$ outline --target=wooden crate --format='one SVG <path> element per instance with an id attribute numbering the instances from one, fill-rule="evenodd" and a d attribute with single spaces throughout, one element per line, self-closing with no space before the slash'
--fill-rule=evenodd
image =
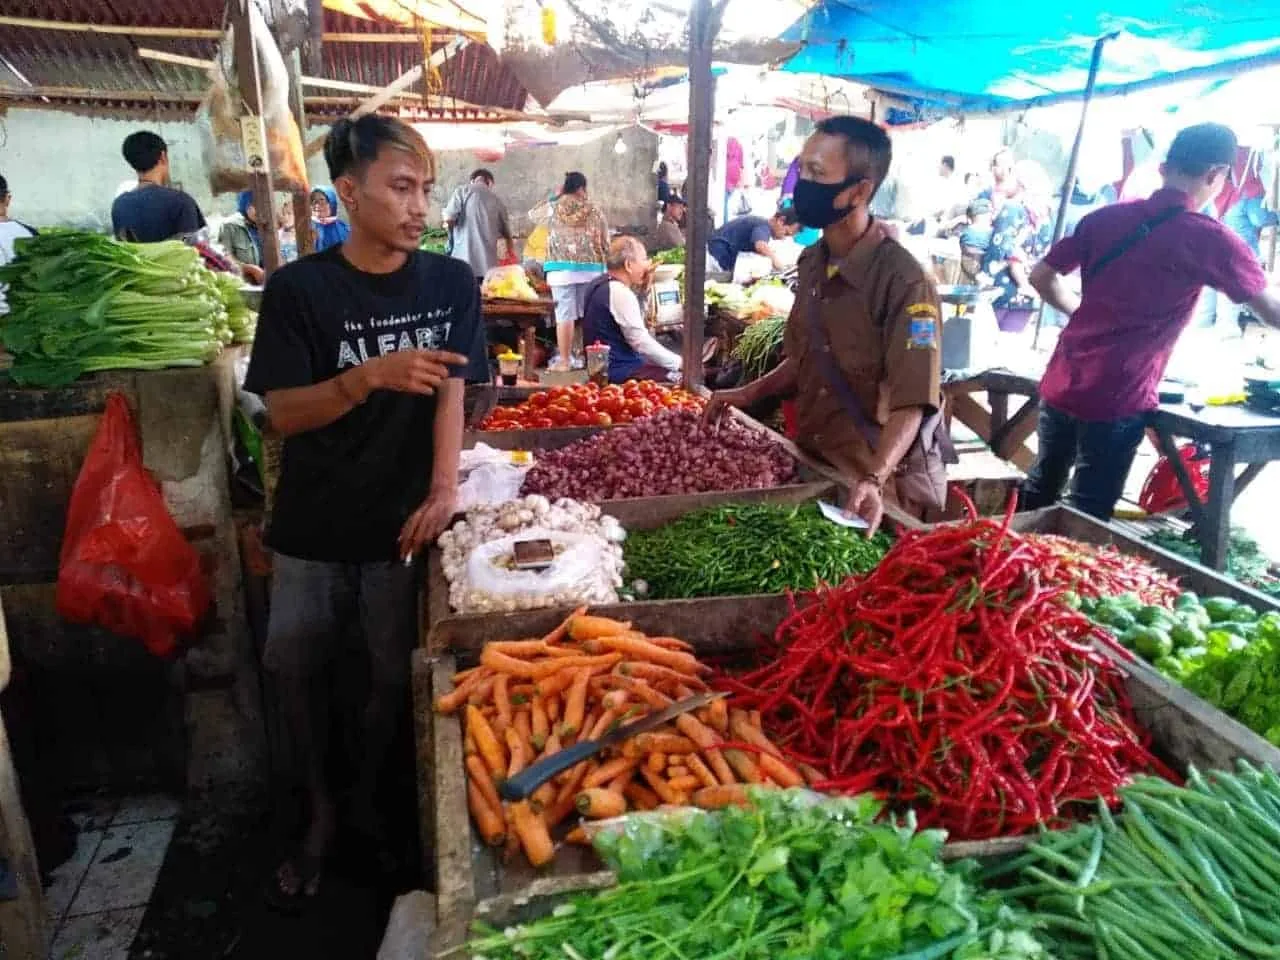
<path id="1" fill-rule="evenodd" d="M 461 723 L 457 716 L 437 717 L 431 709 L 436 693 L 449 691 L 455 671 L 474 664 L 487 641 L 543 635 L 561 622 L 562 611 L 533 612 L 444 621 L 434 626 L 429 644 L 433 654 L 421 649 L 414 654 L 413 669 L 421 819 L 426 869 L 435 871 L 442 947 L 456 945 L 463 937 L 478 902 L 497 897 L 529 898 L 535 891 L 564 893 L 609 883 L 610 877 L 589 849 L 563 847 L 547 871 L 535 871 L 519 857 L 505 866 L 471 829 L 466 800 Z M 1239 758 L 1280 769 L 1280 750 L 1142 665 L 1119 662 L 1140 723 L 1153 734 L 1155 751 L 1175 768 L 1227 768 Z M 632 621 L 640 631 L 679 636 L 691 642 L 705 658 L 741 655 L 754 647 L 761 635 L 771 634 L 789 611 L 789 600 L 779 596 L 649 602 L 594 608 L 599 614 Z M 947 844 L 946 856 L 991 856 L 1020 849 L 1027 841 L 1020 836 L 987 841 Z"/>
<path id="2" fill-rule="evenodd" d="M 727 503 L 765 503 L 796 504 L 835 496 L 836 485 L 829 480 L 815 479 L 789 486 L 727 492 L 678 495 L 649 498 L 632 498 L 604 502 L 601 507 L 604 513 L 614 516 L 626 531 L 653 529 L 664 525 L 690 512 Z M 486 616 L 500 620 L 504 615 L 455 614 L 449 607 L 449 586 L 442 567 L 442 554 L 438 547 L 432 546 L 427 554 L 425 620 L 422 636 L 424 643 L 431 627 L 444 620 L 470 620 Z M 560 611 L 561 620 L 567 611 Z"/>

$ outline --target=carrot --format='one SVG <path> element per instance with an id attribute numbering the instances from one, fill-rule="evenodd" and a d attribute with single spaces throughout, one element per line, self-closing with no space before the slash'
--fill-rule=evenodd
<path id="1" fill-rule="evenodd" d="M 646 767 L 641 769 L 641 775 L 661 801 L 668 804 L 675 804 L 679 803 L 677 791 L 672 790 L 666 779 Z"/>
<path id="2" fill-rule="evenodd" d="M 492 695 L 492 691 L 496 678 L 494 674 L 490 673 L 484 677 L 472 691 L 468 699 L 468 703 L 479 706 L 488 702 Z"/>
<path id="3" fill-rule="evenodd" d="M 514 818 L 509 804 L 505 810 L 506 838 L 502 855 L 503 864 L 511 863 L 520 851 L 521 845 L 519 836 L 515 826 Z"/>
<path id="4" fill-rule="evenodd" d="M 546 645 L 542 640 L 530 639 L 529 640 L 507 641 L 489 641 L 486 646 L 508 656 L 519 658 L 526 658 L 540 656 L 546 654 Z"/>
<path id="5" fill-rule="evenodd" d="M 557 695 L 568 688 L 572 684 L 574 677 L 573 671 L 567 669 L 539 680 L 535 685 L 535 694 L 547 698 Z"/>
<path id="6" fill-rule="evenodd" d="M 809 785 L 828 779 L 823 772 L 808 764 L 801 764 L 797 767 Z"/>
<path id="7" fill-rule="evenodd" d="M 553 732 L 548 737 L 545 743 L 542 751 L 538 758 L 540 760 L 544 759 L 557 753 L 562 749 L 562 744 L 557 734 Z"/>
<path id="8" fill-rule="evenodd" d="M 541 750 L 544 746 L 550 731 L 550 725 L 546 710 L 546 703 L 542 697 L 535 695 L 531 703 L 530 711 L 531 717 L 531 742 L 536 749 Z"/>
<path id="9" fill-rule="evenodd" d="M 550 862 L 554 857 L 554 847 L 549 834 L 547 826 L 540 817 L 535 814 L 526 800 L 512 804 L 511 809 L 515 829 L 527 858 L 533 866 L 540 867 Z"/>
<path id="10" fill-rule="evenodd" d="M 628 698 L 628 693 L 624 690 L 612 690 L 602 696 L 601 701 L 601 706 L 606 710 L 620 712 L 624 706 Z M 591 682 L 594 684 L 596 678 Z M 623 666 L 626 664 L 621 664 L 618 666 Z"/>
<path id="11" fill-rule="evenodd" d="M 629 659 L 646 661 L 671 668 L 682 674 L 692 676 L 709 669 L 700 663 L 692 654 L 670 650 L 654 645 L 641 635 L 601 636 L 593 641 L 602 650 L 609 650 L 624 654 Z"/>
<path id="12" fill-rule="evenodd" d="M 619 774 L 612 779 L 605 785 L 607 789 L 621 794 L 626 785 L 634 779 L 635 769 L 634 765 L 631 769 Z"/>
<path id="13" fill-rule="evenodd" d="M 756 764 L 743 750 L 727 749 L 722 751 L 725 759 L 736 774 L 744 782 L 756 784 L 763 783 L 764 778 Z"/>
<path id="14" fill-rule="evenodd" d="M 501 807 L 495 808 L 490 805 L 481 789 L 474 780 L 468 779 L 468 806 L 472 817 L 485 843 L 491 846 L 502 846 L 506 839 L 506 824 L 500 811 Z"/>
<path id="15" fill-rule="evenodd" d="M 700 691 L 705 691 L 708 687 L 701 680 L 668 667 L 653 663 L 631 660 L 623 660 L 613 670 L 620 675 L 634 677 L 652 682 L 658 682 L 667 681 L 679 683 L 687 683 L 694 686 Z"/>
<path id="16" fill-rule="evenodd" d="M 452 682 L 455 687 L 461 684 L 466 680 L 485 668 L 478 666 L 457 671 L 452 678 Z"/>
<path id="17" fill-rule="evenodd" d="M 686 699 L 694 695 L 694 692 L 688 685 L 681 683 L 675 685 L 674 692 L 677 699 Z"/>
<path id="18" fill-rule="evenodd" d="M 600 767 L 583 781 L 583 786 L 587 788 L 599 787 L 621 774 L 634 772 L 639 763 L 633 760 L 624 757 L 620 757 L 609 761 Z"/>
<path id="19" fill-rule="evenodd" d="M 535 812 L 542 813 L 554 804 L 556 799 L 556 789 L 553 781 L 547 781 L 538 787 L 530 797 L 530 802 Z"/>
<path id="20" fill-rule="evenodd" d="M 509 685 L 509 692 L 512 705 L 515 706 L 526 704 L 532 700 L 535 690 L 534 684 L 530 683 L 514 683 Z"/>
<path id="21" fill-rule="evenodd" d="M 468 728 L 474 737 L 481 758 L 494 776 L 504 776 L 507 766 L 507 761 L 503 747 L 496 738 L 493 730 L 481 711 L 473 705 L 468 705 L 466 715 Z"/>
<path id="22" fill-rule="evenodd" d="M 631 759 L 637 759 L 641 758 L 643 752 L 638 748 L 635 737 L 623 742 L 619 751 L 622 756 Z"/>
<path id="23" fill-rule="evenodd" d="M 514 722 L 514 726 L 525 745 L 531 757 L 535 751 L 532 742 L 531 717 L 530 710 L 526 709 L 522 709 L 515 713 Z"/>
<path id="24" fill-rule="evenodd" d="M 683 776 L 668 776 L 668 784 L 672 790 L 683 793 L 689 793 L 703 787 L 698 777 L 691 775 L 685 775 Z"/>
<path id="25" fill-rule="evenodd" d="M 478 749 L 475 743 L 474 737 L 471 731 L 467 730 L 464 737 L 464 756 L 471 756 L 478 754 Z"/>
<path id="26" fill-rule="evenodd" d="M 741 806 L 749 806 L 750 802 L 745 786 L 740 784 L 712 786 L 696 790 L 692 795 L 692 801 L 696 806 L 706 809 L 718 809 L 732 805 Z"/>
<path id="27" fill-rule="evenodd" d="M 600 712 L 593 707 L 587 714 L 583 721 L 580 733 L 577 739 L 582 740 L 591 739 L 590 733 L 596 726 L 600 719 Z"/>
<path id="28" fill-rule="evenodd" d="M 659 797 L 649 789 L 638 782 L 632 781 L 623 788 L 623 795 L 639 810 L 650 810 L 656 808 L 660 802 Z"/>
<path id="29" fill-rule="evenodd" d="M 691 773 L 696 776 L 704 787 L 714 787 L 719 785 L 715 776 L 703 760 L 696 754 L 691 754 L 684 758 L 686 764 L 689 768 Z"/>
<path id="30" fill-rule="evenodd" d="M 629 631 L 631 627 L 631 622 L 622 622 L 606 618 L 586 615 L 573 616 L 569 622 L 568 633 L 571 639 L 578 642 L 599 637 L 611 636 Z"/>
<path id="31" fill-rule="evenodd" d="M 698 745 L 706 755 L 707 761 L 722 784 L 728 785 L 736 782 L 736 777 L 720 751 L 712 749 L 720 742 L 719 738 L 707 727 L 694 717 L 684 714 L 676 719 L 677 728 Z"/>
<path id="32" fill-rule="evenodd" d="M 500 723 L 504 731 L 512 722 L 512 710 L 508 688 L 509 677 L 503 673 L 495 679 L 493 691 L 495 705 Z"/>
<path id="33" fill-rule="evenodd" d="M 564 837 L 565 842 L 576 845 L 591 846 L 592 842 L 585 829 L 581 824 L 568 832 Z"/>
<path id="34" fill-rule="evenodd" d="M 782 754 L 778 747 L 767 738 L 760 729 L 751 723 L 747 713 L 740 710 L 732 710 L 730 714 L 730 731 L 734 739 L 758 747 L 767 753 L 780 758 Z"/>
<path id="35" fill-rule="evenodd" d="M 729 716 L 727 703 L 723 698 L 714 701 L 709 705 L 708 710 L 710 715 L 709 724 L 712 728 L 722 735 L 727 734 L 729 727 Z"/>
<path id="36" fill-rule="evenodd" d="M 657 646 L 676 651 L 690 652 L 694 652 L 694 647 L 685 641 L 672 637 L 649 637 L 649 642 Z"/>
<path id="37" fill-rule="evenodd" d="M 793 769 L 781 760 L 765 752 L 757 756 L 756 760 L 761 771 L 775 781 L 780 787 L 796 787 L 805 785 L 805 779 Z"/>
<path id="38" fill-rule="evenodd" d="M 506 774 L 507 778 L 513 777 L 526 767 L 529 760 L 526 744 L 521 738 L 514 726 L 508 726 L 504 732 L 504 736 L 509 753 L 510 758 Z"/>
<path id="39" fill-rule="evenodd" d="M 579 791 L 584 774 L 580 773 L 563 787 L 557 795 L 555 801 L 543 812 L 543 818 L 549 829 L 553 828 L 567 817 L 575 808 L 576 795 Z"/>
<path id="40" fill-rule="evenodd" d="M 621 685 L 651 707 L 657 710 L 663 709 L 672 703 L 671 699 L 656 691 L 645 681 L 619 676 L 618 681 Z"/>
<path id="41" fill-rule="evenodd" d="M 486 674 L 479 669 L 472 673 L 450 693 L 442 695 L 436 699 L 435 708 L 438 713 L 445 714 L 453 713 L 466 703 L 471 695 L 479 686 Z"/>
<path id="42" fill-rule="evenodd" d="M 687 765 L 681 764 L 669 763 L 665 770 L 665 774 L 670 781 L 678 777 L 691 775 L 691 771 Z M 669 761 L 675 759 L 674 757 L 668 757 Z"/>
<path id="43" fill-rule="evenodd" d="M 481 663 L 499 673 L 536 679 L 542 674 L 535 669 L 535 664 L 509 655 L 495 649 L 490 645 L 486 645 L 481 655 Z"/>
<path id="44" fill-rule="evenodd" d="M 665 769 L 667 760 L 666 754 L 659 752 L 650 753 L 645 764 L 645 768 L 659 774 Z"/>
<path id="45" fill-rule="evenodd" d="M 579 813 L 591 819 L 604 819 L 619 816 L 626 812 L 626 802 L 622 794 L 601 788 L 588 788 L 577 794 L 575 805 Z"/>
<path id="46" fill-rule="evenodd" d="M 589 727 L 585 738 L 593 740 L 598 739 L 609 731 L 613 725 L 617 723 L 619 719 L 619 715 L 616 711 L 605 709 L 594 722 Z"/>
<path id="47" fill-rule="evenodd" d="M 571 625 L 575 619 L 586 614 L 588 608 L 585 606 L 581 606 L 576 609 L 559 625 L 544 637 L 542 641 L 544 644 L 551 645 L 556 644 L 563 640 L 568 632 Z"/>
<path id="48" fill-rule="evenodd" d="M 763 732 L 762 714 L 761 710 L 753 709 L 748 714 L 751 725 Z"/>
<path id="49" fill-rule="evenodd" d="M 639 735 L 634 739 L 643 753 L 660 752 L 671 754 L 692 754 L 698 751 L 698 747 L 691 739 L 675 733 L 648 732 Z"/>
<path id="50" fill-rule="evenodd" d="M 473 755 L 466 758 L 465 764 L 468 775 L 468 779 L 476 784 L 483 794 L 488 805 L 496 810 L 501 810 L 502 803 L 494 784 L 494 778 L 478 756 Z"/>
<path id="51" fill-rule="evenodd" d="M 586 670 L 579 670 L 567 696 L 563 720 L 561 726 L 562 737 L 571 736 L 577 733 L 582 727 L 587 687 L 590 675 Z"/>
<path id="52" fill-rule="evenodd" d="M 547 712 L 548 719 L 551 724 L 555 724 L 559 720 L 562 710 L 562 704 L 560 698 L 555 695 L 545 698 L 545 708 Z"/>

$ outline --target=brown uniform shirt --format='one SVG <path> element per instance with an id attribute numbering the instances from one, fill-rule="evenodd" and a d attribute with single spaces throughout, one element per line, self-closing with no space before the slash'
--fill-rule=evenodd
<path id="1" fill-rule="evenodd" d="M 809 248 L 800 257 L 798 295 L 785 329 L 784 353 L 799 364 L 796 403 L 800 445 L 843 471 L 864 475 L 872 469 L 873 452 L 868 441 L 830 381 L 827 364 L 818 353 L 820 346 L 812 343 L 810 309 L 815 310 L 832 357 L 868 420 L 884 426 L 893 410 L 911 407 L 926 407 L 926 416 L 938 408 L 941 400 L 940 369 L 941 312 L 933 281 L 914 257 L 874 221 L 867 233 L 845 257 L 832 261 L 824 241 Z"/>

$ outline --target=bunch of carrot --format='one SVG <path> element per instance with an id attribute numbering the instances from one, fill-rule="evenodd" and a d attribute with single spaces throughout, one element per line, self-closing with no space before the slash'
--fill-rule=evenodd
<path id="1" fill-rule="evenodd" d="M 436 699 L 437 713 L 463 713 L 469 810 L 482 836 L 492 846 L 521 847 L 530 862 L 539 867 L 555 856 L 551 832 L 576 811 L 590 820 L 618 816 L 630 809 L 647 810 L 666 805 L 694 805 L 709 808 L 746 803 L 745 785 L 800 786 L 806 779 L 783 760 L 781 751 L 763 735 L 759 714 L 730 710 L 722 699 L 577 765 L 540 787 L 527 802 L 503 803 L 496 788 L 502 780 L 582 739 L 597 739 L 619 726 L 708 689 L 700 675 L 708 671 L 684 641 L 669 637 L 649 637 L 630 628 L 632 624 L 588 615 L 582 607 L 544 638 L 487 643 L 477 666 L 454 675 L 454 690 Z M 580 828 L 569 832 L 571 842 L 586 839 Z"/>

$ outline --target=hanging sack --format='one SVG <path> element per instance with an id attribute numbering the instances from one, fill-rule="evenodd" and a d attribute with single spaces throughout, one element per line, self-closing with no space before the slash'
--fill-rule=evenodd
<path id="1" fill-rule="evenodd" d="M 71 494 L 60 558 L 55 602 L 60 615 L 69 622 L 96 625 L 116 634 L 140 639 L 151 653 L 164 657 L 174 652 L 177 636 L 190 634 L 210 605 L 210 594 L 196 550 L 186 541 L 167 510 L 159 486 L 144 467 L 133 418 L 121 393 L 108 396 L 106 409 Z"/>

